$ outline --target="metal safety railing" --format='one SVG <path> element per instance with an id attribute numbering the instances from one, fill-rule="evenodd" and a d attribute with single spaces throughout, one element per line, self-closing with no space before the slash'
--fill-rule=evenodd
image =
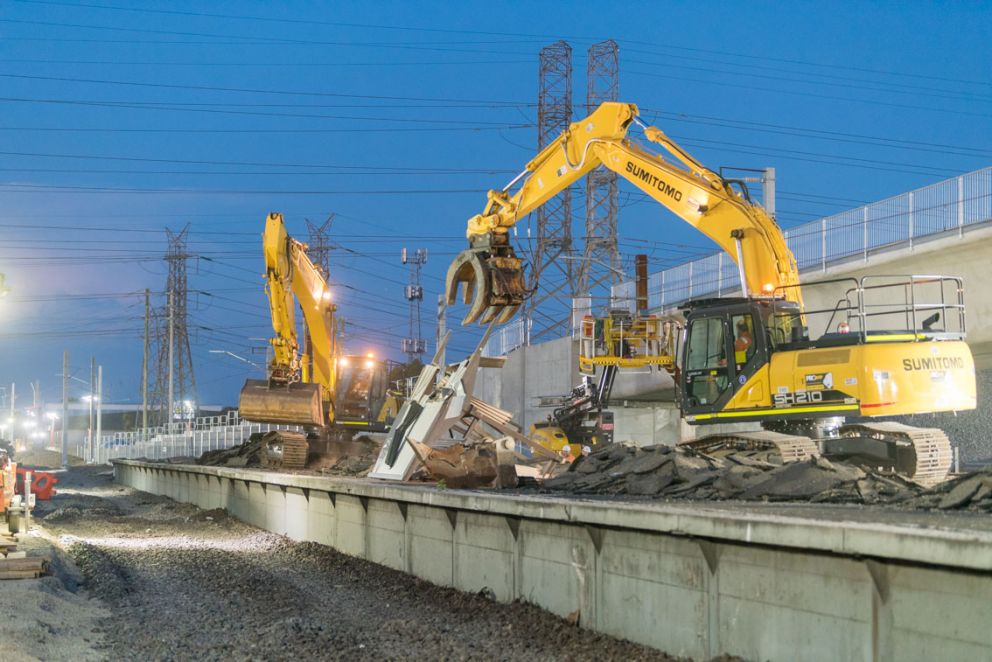
<path id="1" fill-rule="evenodd" d="M 803 286 L 808 296 L 806 305 L 802 308 L 788 298 L 788 291 L 801 287 L 796 284 L 775 289 L 776 302 L 772 304 L 773 321 L 768 324 L 773 343 L 839 341 L 858 337 L 861 341 L 904 338 L 908 332 L 912 338 L 931 337 L 959 339 L 965 336 L 966 322 L 963 279 L 954 275 L 877 275 L 828 279 Z M 834 296 L 823 296 L 828 292 Z"/>
<path id="2" fill-rule="evenodd" d="M 222 415 L 197 418 L 191 421 L 179 421 L 168 425 L 103 435 L 93 449 L 87 449 L 86 445 L 79 446 L 76 453 L 94 463 L 106 463 L 113 459 L 133 459 L 142 458 L 158 460 L 179 457 L 197 457 L 208 451 L 234 447 L 246 441 L 252 434 L 268 432 L 274 430 L 300 430 L 300 426 L 250 422 L 241 418 L 236 410 Z"/>
<path id="3" fill-rule="evenodd" d="M 961 237 L 968 227 L 992 221 L 992 166 L 949 179 L 896 196 L 791 228 L 784 233 L 801 272 L 826 271 L 828 266 L 859 259 L 866 262 L 874 253 L 902 246 L 911 247 L 926 240 L 957 233 Z M 660 311 L 673 308 L 691 299 L 709 296 L 719 296 L 741 291 L 736 262 L 729 256 L 721 252 L 649 275 L 649 310 Z M 613 287 L 613 299 L 620 304 L 634 305 L 634 282 L 625 282 Z"/>
<path id="4" fill-rule="evenodd" d="M 483 349 L 483 356 L 490 357 L 504 356 L 510 351 L 516 348 L 529 343 L 529 338 L 532 322 L 529 318 L 519 317 L 505 325 L 494 330 L 491 336 Z"/>

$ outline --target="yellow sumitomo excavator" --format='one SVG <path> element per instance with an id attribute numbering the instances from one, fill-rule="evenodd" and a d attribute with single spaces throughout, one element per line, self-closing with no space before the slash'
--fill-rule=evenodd
<path id="1" fill-rule="evenodd" d="M 287 235 L 282 214 L 272 213 L 267 217 L 263 240 L 268 296 L 275 335 L 270 341 L 273 351 L 266 380 L 247 380 L 240 394 L 239 410 L 243 418 L 253 421 L 305 426 L 309 434 L 281 433 L 272 440 L 269 465 L 284 468 L 301 468 L 306 465 L 308 453 L 324 459 L 333 459 L 361 449 L 349 446 L 352 433 L 359 431 L 386 431 L 391 398 L 388 392 L 387 364 L 372 354 L 351 356 L 341 354 L 337 343 L 336 308 L 325 276 L 306 254 L 307 246 Z M 309 340 L 309 352 L 300 352 L 294 309 L 294 296 L 302 311 Z"/>
<path id="2" fill-rule="evenodd" d="M 641 124 L 634 104 L 608 102 L 571 126 L 527 164 L 526 170 L 500 191 L 490 191 L 484 212 L 469 219 L 467 230 L 470 248 L 455 258 L 448 271 L 446 286 L 449 304 L 455 304 L 460 284 L 470 309 L 462 324 L 504 322 L 511 318 L 527 296 L 522 262 L 510 244 L 508 230 L 522 218 L 600 165 L 612 170 L 718 244 L 737 265 L 742 296 L 689 301 L 682 310 L 685 318 L 679 364 L 665 359 L 652 362 L 673 371 L 682 415 L 690 425 L 760 421 L 761 431 L 720 433 L 690 442 L 713 453 L 725 448 L 777 448 L 785 462 L 821 454 L 897 471 L 924 484 L 944 479 L 953 460 L 950 443 L 943 431 L 864 419 L 885 416 L 968 410 L 976 408 L 975 365 L 965 341 L 963 287 L 960 278 L 941 276 L 861 277 L 816 284 L 816 288 L 830 284 L 841 293 L 826 298 L 806 288 L 807 299 L 819 301 L 819 307 L 804 306 L 797 265 L 780 228 L 761 206 L 751 201 L 744 183 L 727 180 L 700 164 L 658 128 Z M 601 365 L 622 365 L 631 358 L 609 346 L 604 356 L 593 356 L 604 341 L 593 339 L 583 360 Z M 642 128 L 647 140 L 660 146 L 672 161 L 633 142 L 626 134 L 634 123 Z M 845 417 L 857 417 L 861 420 L 845 424 Z"/>

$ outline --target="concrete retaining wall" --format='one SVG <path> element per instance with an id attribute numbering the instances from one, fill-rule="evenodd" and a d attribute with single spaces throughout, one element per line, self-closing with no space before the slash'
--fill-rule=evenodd
<path id="1" fill-rule="evenodd" d="M 297 540 L 310 540 L 439 584 L 473 592 L 488 589 L 499 601 L 526 600 L 564 617 L 577 615 L 582 626 L 699 660 L 725 653 L 757 660 L 889 660 L 990 659 L 992 650 L 992 531 L 954 531 L 743 512 L 730 507 L 583 501 L 495 494 L 243 470 L 118 461 L 114 469 L 119 483 L 207 508 L 225 508 L 238 519 Z"/>

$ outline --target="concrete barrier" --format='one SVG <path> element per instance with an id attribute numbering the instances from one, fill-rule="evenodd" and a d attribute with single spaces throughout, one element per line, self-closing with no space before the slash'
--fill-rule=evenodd
<path id="1" fill-rule="evenodd" d="M 924 515 L 897 512 L 886 525 L 871 520 L 864 509 L 680 504 L 567 499 L 453 490 L 361 480 L 270 473 L 254 470 L 172 465 L 127 460 L 114 462 L 118 482 L 205 508 L 225 508 L 238 519 L 297 540 L 308 540 L 469 593 L 487 589 L 498 601 L 525 600 L 564 617 L 578 618 L 582 626 L 698 660 L 726 653 L 756 660 L 876 660 L 991 659 L 992 655 L 992 523 L 987 516 L 947 516 L 940 529 L 924 526 Z"/>

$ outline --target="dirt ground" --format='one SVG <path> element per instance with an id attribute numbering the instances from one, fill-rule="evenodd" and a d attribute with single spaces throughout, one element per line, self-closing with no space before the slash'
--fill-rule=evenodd
<path id="1" fill-rule="evenodd" d="M 26 468 L 49 469 L 57 469 L 61 467 L 61 453 L 57 451 L 38 449 L 32 449 L 27 451 L 23 451 L 16 454 L 15 459 L 19 466 Z M 79 466 L 85 464 L 83 459 L 70 454 L 68 460 L 70 466 Z"/>
<path id="2" fill-rule="evenodd" d="M 578 628 L 529 604 L 499 604 L 485 597 L 437 587 L 407 575 L 351 557 L 314 543 L 296 543 L 231 519 L 222 511 L 207 511 L 114 484 L 106 467 L 77 467 L 60 476 L 59 496 L 38 508 L 39 534 L 31 537 L 34 553 L 49 553 L 56 559 L 57 578 L 0 582 L 0 605 L 23 605 L 20 626 L 0 619 L 4 660 L 187 659 L 206 660 L 409 659 L 478 660 L 670 660 L 662 653 Z"/>

